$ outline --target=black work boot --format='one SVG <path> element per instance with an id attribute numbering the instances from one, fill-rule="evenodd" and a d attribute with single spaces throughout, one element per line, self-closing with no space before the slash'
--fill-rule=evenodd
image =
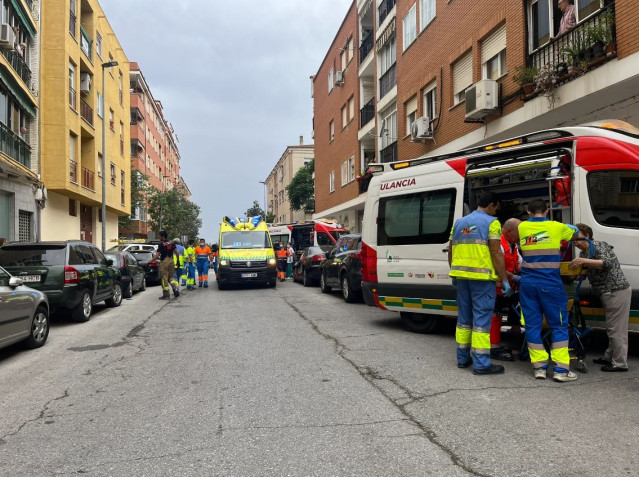
<path id="1" fill-rule="evenodd" d="M 503 374 L 505 371 L 504 367 L 500 365 L 491 364 L 489 367 L 481 369 L 475 369 L 473 370 L 473 374 L 478 375 L 484 375 Z"/>

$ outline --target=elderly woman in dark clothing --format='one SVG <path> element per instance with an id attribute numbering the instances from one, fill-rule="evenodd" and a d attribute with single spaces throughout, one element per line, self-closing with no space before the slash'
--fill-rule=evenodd
<path id="1" fill-rule="evenodd" d="M 629 284 L 622 271 L 618 260 L 611 246 L 605 242 L 592 240 L 594 231 L 586 224 L 575 224 L 579 231 L 577 236 L 573 239 L 576 247 L 581 250 L 580 257 L 573 260 L 569 268 L 576 268 L 583 265 L 587 267 L 587 275 L 592 291 L 600 297 L 604 309 L 609 343 L 603 357 L 594 359 L 594 363 L 603 365 L 601 370 L 607 372 L 624 372 L 628 370 L 627 364 L 628 344 L 628 325 L 632 291 Z M 586 258 L 590 253 L 590 245 L 586 238 L 592 242 L 594 252 L 591 258 Z"/>

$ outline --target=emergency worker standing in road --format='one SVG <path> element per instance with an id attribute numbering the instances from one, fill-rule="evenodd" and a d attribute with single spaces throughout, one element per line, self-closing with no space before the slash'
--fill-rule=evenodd
<path id="1" fill-rule="evenodd" d="M 500 281 L 506 296 L 511 292 L 506 276 L 504 256 L 500 249 L 501 227 L 498 220 L 494 216 L 501 205 L 498 196 L 492 192 L 483 192 L 479 198 L 477 210 L 456 221 L 451 232 L 451 238 L 448 250 L 448 259 L 451 269 L 450 274 L 457 289 L 458 316 L 456 334 L 458 368 L 465 368 L 473 363 L 473 373 L 477 375 L 499 374 L 504 372 L 504 366 L 492 364 L 490 356 L 490 326 L 496 298 L 495 282 Z"/>
<path id="2" fill-rule="evenodd" d="M 173 243 L 167 241 L 167 231 L 160 231 L 159 235 L 161 240 L 157 251 L 153 257 L 153 260 L 160 258 L 160 268 L 161 284 L 163 295 L 158 298 L 165 300 L 170 299 L 170 289 L 173 288 L 173 293 L 175 298 L 179 297 L 180 293 L 177 282 L 175 279 L 175 273 L 173 256 L 176 251 Z"/>
<path id="3" fill-rule="evenodd" d="M 205 239 L 201 238 L 199 244 L 195 249 L 196 261 L 198 276 L 198 284 L 200 288 L 208 288 L 208 276 L 209 264 L 212 252 L 209 246 L 205 244 Z"/>
<path id="4" fill-rule="evenodd" d="M 500 360 L 513 361 L 514 359 L 511 351 L 501 345 L 501 334 L 502 316 L 503 310 L 507 310 L 508 322 L 514 328 L 518 327 L 520 319 L 512 305 L 518 303 L 518 294 L 514 292 L 517 288 L 521 277 L 517 273 L 519 274 L 521 258 L 518 251 L 519 236 L 518 227 L 521 221 L 516 218 L 511 218 L 504 222 L 501 235 L 501 249 L 504 254 L 506 275 L 510 286 L 513 291 L 512 295 L 508 297 L 504 295 L 501 289 L 501 284 L 497 284 L 496 290 L 497 296 L 495 306 L 495 312 L 492 317 L 490 333 L 491 351 L 491 358 Z"/>
<path id="5" fill-rule="evenodd" d="M 288 254 L 287 259 L 287 263 L 286 278 L 288 279 L 292 279 L 293 275 L 293 267 L 294 257 L 295 253 L 290 242 L 287 245 L 287 252 Z"/>
<path id="6" fill-rule="evenodd" d="M 195 257 L 194 240 L 190 240 L 189 245 L 185 250 L 185 260 L 186 282 L 187 290 L 195 290 Z"/>
<path id="7" fill-rule="evenodd" d="M 287 260 L 288 256 L 288 252 L 286 248 L 281 241 L 279 243 L 276 252 L 278 271 L 278 277 L 282 283 L 286 278 Z"/>
<path id="8" fill-rule="evenodd" d="M 180 280 L 183 275 L 184 267 L 185 246 L 181 245 L 181 241 L 178 237 L 173 240 L 176 249 L 176 253 L 174 255 L 175 277 L 179 284 Z M 184 283 L 185 285 L 185 278 Z"/>
<path id="9" fill-rule="evenodd" d="M 569 358 L 568 343 L 569 339 L 567 299 L 560 273 L 560 249 L 562 240 L 570 240 L 578 230 L 575 226 L 549 220 L 546 216 L 548 209 L 545 200 L 535 199 L 528 204 L 528 213 L 531 217 L 519 225 L 520 246 L 523 260 L 521 268 L 520 300 L 522 324 L 525 324 L 527 342 L 535 379 L 546 379 L 549 357 L 542 340 L 542 325 L 544 317 L 552 332 L 550 359 L 555 363 L 553 379 L 559 382 L 567 382 L 576 380 L 577 376 L 569 370 Z"/>

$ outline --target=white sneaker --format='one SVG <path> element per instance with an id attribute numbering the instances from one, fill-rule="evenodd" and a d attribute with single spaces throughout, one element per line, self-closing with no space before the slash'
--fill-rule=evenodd
<path id="1" fill-rule="evenodd" d="M 566 372 L 554 372 L 553 376 L 553 380 L 559 382 L 569 382 L 577 380 L 577 375 L 574 373 L 570 371 Z"/>
<path id="2" fill-rule="evenodd" d="M 537 368 L 533 370 L 535 379 L 546 379 L 547 375 L 547 368 Z"/>

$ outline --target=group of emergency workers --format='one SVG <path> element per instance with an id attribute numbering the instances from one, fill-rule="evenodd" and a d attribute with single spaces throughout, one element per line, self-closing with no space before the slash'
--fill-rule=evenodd
<path id="1" fill-rule="evenodd" d="M 550 361 L 554 362 L 552 378 L 559 383 L 577 380 L 576 374 L 570 371 L 568 301 L 560 271 L 562 243 L 573 240 L 582 252 L 586 248 L 578 241 L 585 239 L 579 230 L 588 227 L 583 224 L 570 225 L 548 219 L 546 201 L 539 199 L 532 199 L 528 205 L 528 220 L 508 219 L 502 228 L 495 216 L 500 206 L 500 199 L 493 191 L 480 194 L 477 210 L 456 221 L 451 232 L 448 254 L 450 273 L 457 293 L 458 317 L 456 330 L 457 364 L 459 368 L 473 367 L 473 373 L 477 375 L 502 374 L 505 367 L 491 363 L 491 358 L 509 361 L 513 360 L 510 350 L 500 345 L 502 313 L 506 313 L 513 332 L 520 333 L 520 323 L 525 326 L 525 337 L 535 379 L 546 379 Z M 618 286 L 611 290 L 621 296 L 619 303 L 627 301 L 628 310 L 619 312 L 616 306 L 607 306 L 603 298 L 610 344 L 603 357 L 592 361 L 604 365 L 601 371 L 627 371 L 627 321 L 629 306 L 629 287 L 613 253 L 603 260 L 573 259 L 569 268 L 585 265 L 608 269 L 604 272 L 619 275 Z M 541 336 L 544 319 L 551 331 L 550 357 Z M 588 277 L 592 283 L 597 277 L 588 269 Z"/>
<path id="2" fill-rule="evenodd" d="M 281 282 L 293 277 L 292 270 L 295 254 L 295 252 L 290 242 L 285 245 L 281 241 L 273 244 L 277 260 L 277 268 L 278 270 L 277 275 Z"/>
<path id="3" fill-rule="evenodd" d="M 165 300 L 170 298 L 170 292 L 172 288 L 175 299 L 180 295 L 180 282 L 188 290 L 196 290 L 195 277 L 197 269 L 198 288 L 208 288 L 208 273 L 211 266 L 217 275 L 218 249 L 217 245 L 208 246 L 204 238 L 200 238 L 197 246 L 195 240 L 190 240 L 183 246 L 179 237 L 169 241 L 167 231 L 159 232 L 161 242 L 153 259 L 160 259 L 160 268 L 161 284 L 163 295 L 159 298 Z"/>

